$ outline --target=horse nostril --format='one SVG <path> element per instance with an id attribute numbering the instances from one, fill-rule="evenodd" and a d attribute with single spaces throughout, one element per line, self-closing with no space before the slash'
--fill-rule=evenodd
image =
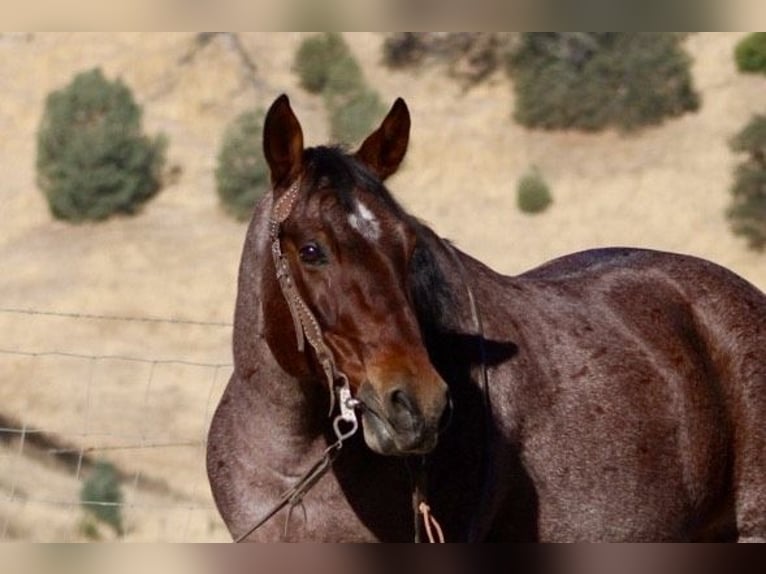
<path id="1" fill-rule="evenodd" d="M 395 388 L 388 393 L 387 398 L 388 421 L 398 433 L 420 433 L 424 422 L 421 412 L 411 394 L 402 388 Z"/>
<path id="2" fill-rule="evenodd" d="M 436 445 L 440 430 L 439 423 L 449 403 L 449 396 L 446 392 L 442 395 L 436 388 L 433 393 L 424 393 L 426 397 L 421 397 L 418 389 L 406 383 L 402 383 L 386 390 L 378 403 L 382 408 L 381 417 L 383 426 L 389 431 L 390 439 L 395 446 L 398 453 L 405 454 L 423 454 L 431 451 Z"/>
<path id="3" fill-rule="evenodd" d="M 403 411 L 410 414 L 415 414 L 417 410 L 407 392 L 401 389 L 393 389 L 389 395 L 389 401 L 391 406 L 395 412 L 399 412 Z"/>

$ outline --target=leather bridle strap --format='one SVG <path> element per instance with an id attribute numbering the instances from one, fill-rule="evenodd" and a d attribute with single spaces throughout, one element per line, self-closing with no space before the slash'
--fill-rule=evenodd
<path id="1" fill-rule="evenodd" d="M 334 389 L 336 380 L 346 378 L 338 372 L 332 352 L 326 344 L 322 335 L 321 327 L 310 309 L 300 295 L 290 272 L 289 264 L 281 249 L 280 234 L 280 226 L 285 221 L 292 211 L 299 195 L 301 181 L 299 177 L 279 198 L 275 203 L 272 210 L 270 222 L 270 228 L 271 252 L 279 285 L 290 311 L 294 326 L 297 342 L 298 352 L 305 352 L 305 340 L 311 346 L 324 373 L 330 392 L 330 415 L 334 409 L 335 396 Z"/>
<path id="2" fill-rule="evenodd" d="M 242 542 L 272 518 L 281 510 L 289 505 L 290 512 L 286 517 L 285 526 L 285 533 L 287 532 L 291 513 L 293 508 L 301 504 L 304 496 L 329 470 L 333 462 L 338 455 L 342 447 L 343 440 L 340 438 L 327 448 L 320 459 L 304 473 L 294 486 L 281 495 L 277 503 L 248 530 L 236 538 L 234 542 Z"/>

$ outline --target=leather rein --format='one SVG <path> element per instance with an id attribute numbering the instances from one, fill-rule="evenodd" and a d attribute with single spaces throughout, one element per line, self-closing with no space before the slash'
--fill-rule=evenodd
<path id="1" fill-rule="evenodd" d="M 288 218 L 296 203 L 300 192 L 301 178 L 297 179 L 274 203 L 269 223 L 269 236 L 276 276 L 293 321 L 298 351 L 305 352 L 305 341 L 311 346 L 324 373 L 331 397 L 329 416 L 333 413 L 337 401 L 339 412 L 333 419 L 333 428 L 336 439 L 323 453 L 320 459 L 305 472 L 294 486 L 281 495 L 276 504 L 247 531 L 235 538 L 235 542 L 242 542 L 284 508 L 289 506 L 284 528 L 286 535 L 293 509 L 301 505 L 303 498 L 310 490 L 331 468 L 346 441 L 358 431 L 359 425 L 356 411 L 363 403 L 353 397 L 347 376 L 338 369 L 332 352 L 324 340 L 321 328 L 314 315 L 299 293 L 290 272 L 289 264 L 281 249 L 280 230 L 282 223 Z M 444 542 L 444 537 L 438 522 L 433 518 L 426 500 L 425 476 L 425 463 L 424 459 L 415 471 L 413 490 L 413 507 L 415 531 L 415 542 L 421 542 L 421 518 L 431 542 Z M 444 242 L 460 273 L 462 281 L 466 287 L 475 325 L 483 337 L 483 328 L 472 290 L 466 279 L 465 271 L 455 251 L 448 243 Z M 483 344 L 481 349 L 482 357 L 481 363 L 484 391 L 487 398 L 488 380 Z"/>

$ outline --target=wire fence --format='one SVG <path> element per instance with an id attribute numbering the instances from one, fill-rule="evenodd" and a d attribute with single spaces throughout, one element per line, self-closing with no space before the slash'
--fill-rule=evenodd
<path id="1" fill-rule="evenodd" d="M 116 537 L 105 525 L 96 524 L 88 509 L 118 506 L 125 524 L 124 540 L 211 540 L 227 538 L 209 493 L 204 464 L 207 428 L 220 395 L 232 369 L 229 347 L 232 324 L 227 322 L 63 312 L 32 309 L 0 308 L 0 540 L 75 540 Z M 116 470 L 122 494 L 121 502 L 83 498 L 83 485 L 100 461 L 108 461 Z M 163 339 L 172 340 L 166 346 L 156 344 Z"/>

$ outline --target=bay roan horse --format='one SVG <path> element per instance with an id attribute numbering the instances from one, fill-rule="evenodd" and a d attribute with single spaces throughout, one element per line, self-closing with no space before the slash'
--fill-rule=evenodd
<path id="1" fill-rule="evenodd" d="M 413 490 L 427 502 L 449 541 L 539 540 L 572 541 L 764 540 L 766 536 L 766 296 L 741 278 L 712 263 L 691 257 L 638 249 L 601 249 L 565 256 L 519 276 L 502 276 L 449 244 L 399 206 L 382 182 L 397 169 L 407 149 L 410 121 L 406 105 L 399 99 L 381 124 L 353 155 L 335 147 L 304 148 L 302 130 L 285 95 L 275 100 L 264 122 L 264 149 L 274 189 L 258 203 L 247 234 L 240 269 L 234 331 L 234 372 L 215 414 L 209 436 L 207 462 L 214 499 L 233 537 L 251 540 L 409 541 L 419 529 L 413 513 Z M 331 412 L 346 412 L 340 435 L 352 434 L 355 413 L 361 418 L 360 432 L 337 443 Z M 297 493 L 291 489 L 317 460 L 325 461 L 305 490 Z M 288 507 L 275 506 L 287 491 Z M 467 193 L 464 206 L 468 215 L 473 198 Z M 330 444 L 342 445 L 323 458 Z"/>

